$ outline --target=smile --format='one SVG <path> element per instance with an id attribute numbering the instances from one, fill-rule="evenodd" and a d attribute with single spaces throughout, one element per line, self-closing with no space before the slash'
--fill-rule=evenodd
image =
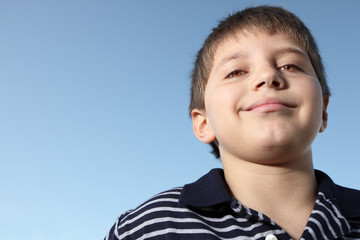
<path id="1" fill-rule="evenodd" d="M 252 104 L 244 110 L 246 111 L 257 112 L 265 113 L 278 111 L 282 111 L 290 108 L 294 108 L 296 106 L 295 105 L 285 102 L 275 98 L 269 98 L 265 99 L 262 99 Z"/>

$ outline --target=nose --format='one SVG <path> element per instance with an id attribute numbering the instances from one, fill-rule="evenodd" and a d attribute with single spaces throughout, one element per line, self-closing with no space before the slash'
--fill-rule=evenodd
<path id="1" fill-rule="evenodd" d="M 283 89 L 285 86 L 285 82 L 283 78 L 279 73 L 278 69 L 274 67 L 270 66 L 268 66 L 259 70 L 259 72 L 255 77 L 255 79 L 253 83 L 253 88 L 254 90 L 258 90 L 262 88 L 266 88 Z"/>

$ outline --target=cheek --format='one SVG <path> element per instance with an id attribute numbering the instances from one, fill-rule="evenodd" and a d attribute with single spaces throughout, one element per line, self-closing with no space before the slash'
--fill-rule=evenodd
<path id="1" fill-rule="evenodd" d="M 314 106 L 316 105 L 319 109 L 317 110 L 321 110 L 319 112 L 320 116 L 322 113 L 323 99 L 322 94 L 322 90 L 319 82 L 316 80 L 313 84 L 311 89 L 314 91 L 308 91 L 311 92 Z"/>
<path id="2" fill-rule="evenodd" d="M 236 99 L 237 97 L 233 90 L 234 89 L 222 87 L 218 87 L 218 88 L 211 91 L 210 90 L 206 96 L 205 94 L 205 102 L 207 109 L 207 113 L 208 111 L 212 114 L 218 114 L 225 111 L 230 108 L 236 103 Z"/>
<path id="3" fill-rule="evenodd" d="M 311 120 L 313 124 L 316 129 L 321 126 L 322 120 L 323 104 L 322 91 L 319 83 L 314 81 L 312 84 L 309 84 L 308 88 L 304 88 L 309 90 L 308 91 L 304 91 L 302 94 L 304 104 L 306 104 L 306 108 L 307 110 L 304 117 L 311 119 Z"/>
<path id="4" fill-rule="evenodd" d="M 205 96 L 205 104 L 207 116 L 213 131 L 217 136 L 219 132 L 223 132 L 234 118 L 237 113 L 236 111 L 238 99 L 239 98 L 236 93 L 233 89 L 220 87 L 209 92 Z"/>
<path id="5" fill-rule="evenodd" d="M 215 93 L 217 97 L 218 102 L 221 102 L 223 106 L 222 107 L 233 109 L 239 104 L 241 100 L 244 96 L 245 94 L 244 87 L 239 84 L 230 84 L 223 87 L 224 88 L 219 88 L 217 92 Z"/>

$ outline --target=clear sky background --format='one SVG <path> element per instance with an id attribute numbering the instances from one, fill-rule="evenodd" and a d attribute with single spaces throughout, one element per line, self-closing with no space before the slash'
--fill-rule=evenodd
<path id="1" fill-rule="evenodd" d="M 326 172 L 339 184 L 360 189 L 360 123 L 359 105 L 360 85 L 360 13 L 360 0 L 323 1 L 305 0 L 300 1 L 198 0 L 161 0 L 154 1 L 122 0 L 0 0 L 0 229 L 0 240 L 53 240 L 102 239 L 121 213 L 136 206 L 158 192 L 194 181 L 212 168 L 222 166 L 209 152 L 210 148 L 197 140 L 192 133 L 192 124 L 187 114 L 189 99 L 189 78 L 195 54 L 210 31 L 222 17 L 244 7 L 266 3 L 280 5 L 294 12 L 309 26 L 318 42 L 326 68 L 333 95 L 330 100 L 328 129 L 317 138 L 313 146 L 315 167 Z"/>

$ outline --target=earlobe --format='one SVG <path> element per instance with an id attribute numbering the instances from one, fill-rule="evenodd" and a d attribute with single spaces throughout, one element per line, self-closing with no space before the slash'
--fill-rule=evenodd
<path id="1" fill-rule="evenodd" d="M 195 135 L 201 142 L 206 143 L 210 143 L 214 141 L 215 140 L 215 136 L 213 132 L 209 122 L 206 116 L 205 110 L 194 109 L 191 113 L 192 120 L 193 124 L 193 131 Z"/>
<path id="2" fill-rule="evenodd" d="M 329 97 L 328 95 L 324 97 L 323 98 L 323 106 L 322 119 L 322 123 L 319 131 L 320 133 L 325 131 L 326 127 L 327 127 L 328 117 L 327 108 L 329 101 Z"/>

